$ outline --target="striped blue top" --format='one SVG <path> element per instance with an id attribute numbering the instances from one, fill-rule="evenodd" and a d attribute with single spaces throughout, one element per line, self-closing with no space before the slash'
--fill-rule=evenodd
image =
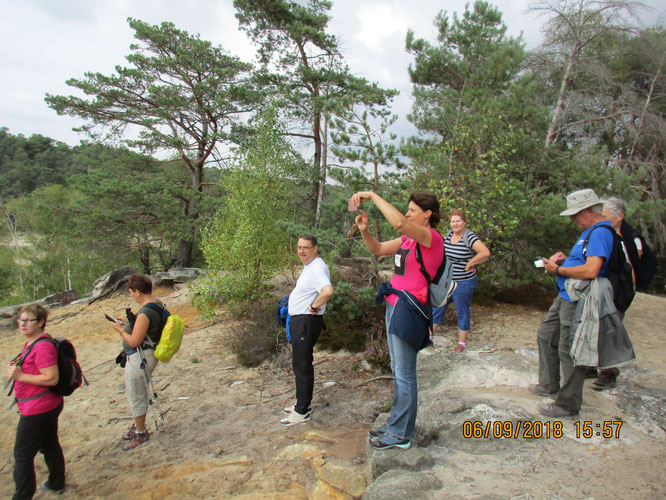
<path id="1" fill-rule="evenodd" d="M 453 267 L 453 277 L 454 281 L 462 281 L 474 278 L 478 274 L 474 272 L 465 271 L 466 264 L 477 254 L 471 247 L 480 239 L 475 233 L 470 231 L 468 238 L 469 248 L 465 245 L 465 238 L 461 237 L 459 241 L 455 244 L 450 243 L 453 235 L 453 231 L 449 231 L 444 241 L 445 247 L 445 256 L 452 261 Z"/>

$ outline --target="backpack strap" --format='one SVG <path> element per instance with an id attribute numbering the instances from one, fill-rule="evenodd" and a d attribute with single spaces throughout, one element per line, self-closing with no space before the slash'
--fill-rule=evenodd
<path id="1" fill-rule="evenodd" d="M 461 238 L 465 246 L 468 250 L 473 251 L 473 249 L 470 245 L 469 242 L 469 238 L 472 233 L 472 232 L 469 228 L 465 228 L 463 232 L 462 238 Z M 444 239 L 444 241 L 451 238 L 454 232 L 453 230 L 450 230 Z"/>
<path id="2" fill-rule="evenodd" d="M 593 226 L 587 237 L 584 242 L 583 251 L 583 257 L 584 255 L 586 258 L 586 253 L 589 240 L 594 230 L 599 227 L 604 227 L 610 231 L 611 231 L 613 237 L 617 234 L 614 229 L 610 226 L 605 224 L 600 224 Z"/>
<path id="3" fill-rule="evenodd" d="M 416 242 L 415 256 L 418 263 L 420 267 L 420 271 L 423 275 L 426 280 L 427 284 L 426 288 L 427 294 L 426 304 L 430 304 L 430 285 L 432 282 L 432 280 L 426 269 L 420 248 L 420 243 Z"/>
<path id="4" fill-rule="evenodd" d="M 164 328 L 168 318 L 171 315 L 164 304 L 160 305 L 154 302 L 150 302 L 142 306 L 153 310 L 161 314 L 162 318 L 160 324 L 160 333 Z M 155 342 L 153 346 L 147 345 L 141 348 L 152 348 L 158 344 Z"/>
<path id="5" fill-rule="evenodd" d="M 20 353 L 10 362 L 16 366 L 21 366 L 28 355 L 36 344 L 42 341 L 51 341 L 51 337 L 39 337 L 30 345 L 22 355 Z M 47 390 L 36 395 L 26 398 L 15 398 L 8 409 L 10 409 L 18 402 L 24 402 L 40 398 L 46 395 L 49 391 L 47 387 Z M 3 388 L 4 391 L 11 383 L 7 396 L 11 395 L 14 389 L 15 381 L 14 379 L 8 379 Z"/>

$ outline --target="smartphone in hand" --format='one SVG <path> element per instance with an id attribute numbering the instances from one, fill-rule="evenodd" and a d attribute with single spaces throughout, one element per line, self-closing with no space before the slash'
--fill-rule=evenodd
<path id="1" fill-rule="evenodd" d="M 544 263 L 541 257 L 538 257 L 534 262 L 534 266 L 538 268 L 544 268 Z"/>
<path id="2" fill-rule="evenodd" d="M 106 314 L 104 316 L 108 321 L 120 324 L 123 324 L 123 321 L 120 319 L 110 315 Z"/>

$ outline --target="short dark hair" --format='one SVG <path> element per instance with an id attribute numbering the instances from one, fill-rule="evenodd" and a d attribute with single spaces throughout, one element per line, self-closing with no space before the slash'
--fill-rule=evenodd
<path id="1" fill-rule="evenodd" d="M 34 303 L 20 308 L 18 314 L 19 318 L 22 313 L 27 312 L 31 314 L 38 320 L 38 324 L 42 323 L 41 326 L 42 331 L 45 327 L 48 317 L 48 309 L 37 303 Z"/>
<path id="2" fill-rule="evenodd" d="M 152 291 L 152 283 L 151 279 L 147 276 L 139 274 L 134 274 L 129 278 L 128 285 L 128 289 L 136 290 L 144 294 L 150 294 Z"/>
<path id="3" fill-rule="evenodd" d="M 298 236 L 298 239 L 302 239 L 310 241 L 313 246 L 314 246 L 318 245 L 316 236 L 309 234 L 303 234 Z"/>
<path id="4" fill-rule="evenodd" d="M 431 210 L 432 213 L 429 220 L 430 226 L 433 228 L 437 226 L 441 218 L 439 202 L 434 194 L 428 192 L 418 191 L 414 191 L 410 196 L 408 201 L 413 202 L 424 211 Z"/>

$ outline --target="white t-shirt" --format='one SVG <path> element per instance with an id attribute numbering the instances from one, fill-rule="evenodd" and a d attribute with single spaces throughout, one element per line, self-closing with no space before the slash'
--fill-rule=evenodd
<path id="1" fill-rule="evenodd" d="M 288 310 L 289 315 L 293 316 L 298 315 L 311 314 L 309 308 L 324 287 L 331 284 L 329 270 L 322 258 L 316 257 L 312 262 L 305 266 L 294 288 L 289 297 Z M 319 310 L 319 315 L 323 315 L 325 311 L 326 305 L 324 304 Z"/>

